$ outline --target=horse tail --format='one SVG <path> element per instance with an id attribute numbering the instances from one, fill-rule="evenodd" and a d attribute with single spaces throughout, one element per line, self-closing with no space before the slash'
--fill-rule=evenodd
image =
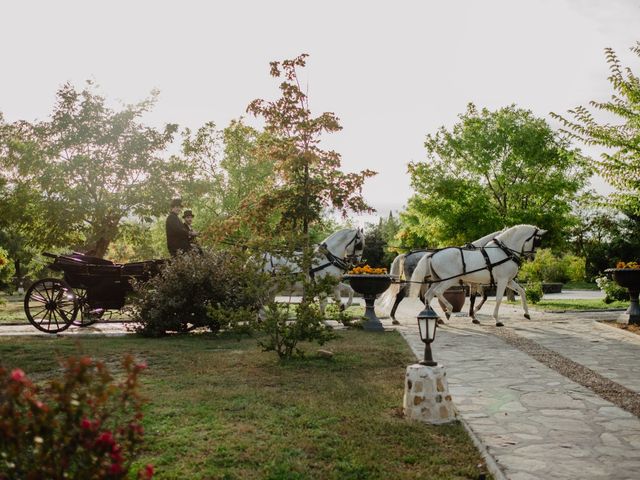
<path id="1" fill-rule="evenodd" d="M 424 281 L 432 276 L 431 269 L 431 255 L 427 254 L 420 259 L 412 275 L 410 280 L 409 297 L 416 298 L 418 297 L 423 286 Z"/>
<path id="2" fill-rule="evenodd" d="M 395 302 L 397 296 L 400 290 L 400 283 L 396 282 L 401 278 L 402 268 L 406 254 L 399 254 L 394 259 L 389 269 L 389 273 L 395 281 L 391 283 L 387 290 L 384 291 L 376 301 L 376 307 L 383 312 L 387 316 L 390 312 Z"/>

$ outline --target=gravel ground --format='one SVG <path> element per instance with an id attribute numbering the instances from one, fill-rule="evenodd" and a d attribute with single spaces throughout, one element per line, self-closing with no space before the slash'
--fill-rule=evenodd
<path id="1" fill-rule="evenodd" d="M 640 418 L 640 394 L 633 391 L 613 381 L 606 378 L 592 370 L 569 359 L 531 340 L 518 335 L 513 331 L 502 328 L 488 327 L 487 329 L 510 345 L 515 347 L 526 353 L 541 363 L 577 383 L 591 390 L 599 396 L 634 415 Z"/>

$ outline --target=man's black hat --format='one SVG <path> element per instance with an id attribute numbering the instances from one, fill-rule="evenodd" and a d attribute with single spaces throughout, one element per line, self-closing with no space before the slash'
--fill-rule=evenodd
<path id="1" fill-rule="evenodd" d="M 192 217 L 194 217 L 192 210 L 185 210 L 183 214 L 183 218 Z"/>
<path id="2" fill-rule="evenodd" d="M 179 198 L 175 199 L 174 198 L 171 202 L 171 208 L 178 207 L 182 207 L 182 200 Z"/>

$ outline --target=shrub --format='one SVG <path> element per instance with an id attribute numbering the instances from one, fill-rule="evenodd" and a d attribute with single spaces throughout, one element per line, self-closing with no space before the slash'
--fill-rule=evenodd
<path id="1" fill-rule="evenodd" d="M 44 387 L 35 386 L 19 368 L 8 372 L 0 366 L 0 478 L 85 479 L 89 478 L 112 479 L 127 478 L 132 461 L 141 445 L 143 437 L 142 418 L 142 401 L 137 391 L 139 374 L 145 365 L 137 365 L 129 355 L 124 361 L 125 378 L 117 384 L 102 362 L 97 362 L 87 357 L 67 359 L 63 364 L 64 372 L 61 378 L 52 380 Z M 138 478 L 152 478 L 153 468 L 148 466 L 138 473 Z"/>
<path id="2" fill-rule="evenodd" d="M 137 323 L 136 331 L 145 336 L 161 336 L 171 331 L 184 332 L 196 327 L 209 327 L 214 333 L 223 328 L 229 328 L 241 323 L 242 317 L 248 320 L 252 311 L 254 317 L 260 305 L 264 303 L 269 289 L 269 278 L 255 264 L 245 261 L 239 254 L 220 252 L 205 252 L 201 254 L 195 252 L 181 255 L 168 262 L 159 274 L 143 284 L 135 285 L 136 295 L 132 303 L 134 319 Z M 226 314 L 241 311 L 242 316 Z"/>
<path id="3" fill-rule="evenodd" d="M 562 256 L 554 255 L 550 249 L 540 249 L 537 252 L 534 260 L 523 263 L 519 273 L 519 278 L 526 282 L 548 282 L 565 283 L 568 281 L 583 281 L 585 278 L 585 259 L 574 255 L 569 254 Z"/>
<path id="4" fill-rule="evenodd" d="M 10 292 L 12 289 L 12 279 L 15 273 L 14 267 L 8 256 L 8 252 L 0 246 L 0 288 L 7 288 Z"/>
<path id="5" fill-rule="evenodd" d="M 541 300 L 543 296 L 543 292 L 542 285 L 539 281 L 534 283 L 528 284 L 525 288 L 525 292 L 527 301 L 533 304 L 537 304 Z"/>
<path id="6" fill-rule="evenodd" d="M 336 337 L 332 329 L 324 323 L 324 316 L 321 312 L 318 304 L 314 299 L 327 293 L 332 287 L 333 283 L 330 277 L 325 277 L 318 281 L 303 280 L 305 295 L 300 303 L 295 305 L 295 310 L 288 304 L 284 309 L 273 301 L 265 308 L 263 321 L 259 325 L 259 330 L 266 335 L 266 339 L 259 339 L 258 344 L 266 351 L 275 351 L 281 359 L 288 359 L 294 356 L 304 356 L 304 351 L 299 348 L 299 341 L 316 342 L 321 345 Z M 293 311 L 294 317 L 289 317 Z"/>
<path id="7" fill-rule="evenodd" d="M 623 301 L 630 299 L 626 288 L 620 287 L 617 283 L 606 276 L 602 276 L 595 279 L 597 286 L 604 292 L 605 296 L 604 303 L 611 303 L 617 300 Z"/>

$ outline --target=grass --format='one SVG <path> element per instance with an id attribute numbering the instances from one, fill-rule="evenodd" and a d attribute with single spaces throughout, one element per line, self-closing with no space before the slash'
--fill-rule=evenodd
<path id="1" fill-rule="evenodd" d="M 599 290 L 599 287 L 594 283 L 583 281 L 578 282 L 568 282 L 563 285 L 563 291 L 566 290 Z"/>
<path id="2" fill-rule="evenodd" d="M 10 296 L 2 295 L 0 298 L 0 324 L 15 323 L 28 323 L 24 310 L 23 298 L 20 296 Z"/>
<path id="3" fill-rule="evenodd" d="M 548 311 L 563 311 L 572 310 L 576 311 L 587 310 L 626 309 L 629 305 L 629 301 L 616 301 L 607 304 L 601 299 L 561 299 L 547 300 L 543 299 L 538 303 L 531 306 L 537 309 Z"/>
<path id="4" fill-rule="evenodd" d="M 254 339 L 217 338 L 207 335 L 179 335 L 154 340 L 135 337 L 0 337 L 0 358 L 6 367 L 21 367 L 35 379 L 43 380 L 57 370 L 56 358 L 84 351 L 113 365 L 127 352 L 147 361 L 149 368 L 143 377 L 143 393 L 150 401 L 145 412 L 146 442 L 144 452 L 135 465 L 155 464 L 158 479 L 390 479 L 428 478 L 435 479 L 478 478 L 483 472 L 481 458 L 460 423 L 437 426 L 407 422 L 401 415 L 405 367 L 416 360 L 398 333 L 374 334 L 357 330 L 339 331 L 339 339 L 324 346 L 336 354 L 329 360 L 311 354 L 304 359 L 280 364 L 275 354 L 260 352 Z"/>

